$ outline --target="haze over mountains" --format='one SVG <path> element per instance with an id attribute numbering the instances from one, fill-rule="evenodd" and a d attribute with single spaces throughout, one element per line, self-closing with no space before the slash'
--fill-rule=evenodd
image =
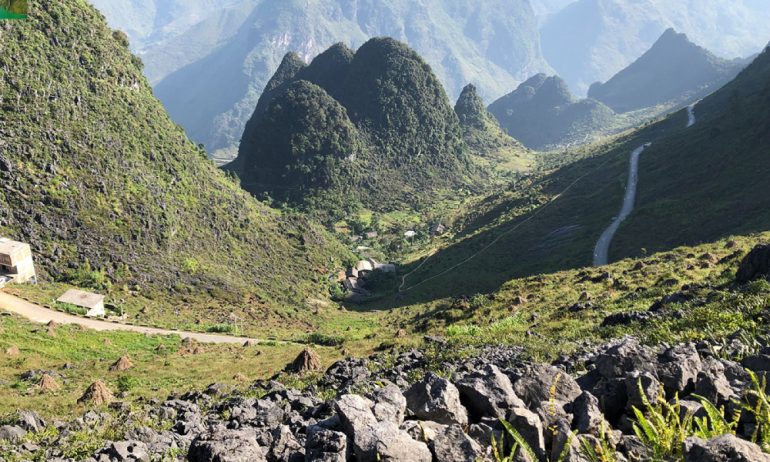
<path id="1" fill-rule="evenodd" d="M 296 51 L 305 62 L 338 41 L 355 49 L 373 36 L 388 36 L 403 41 L 418 51 L 431 66 L 453 100 L 468 82 L 475 82 L 484 95 L 501 95 L 521 79 L 548 68 L 541 56 L 535 16 L 527 0 L 483 2 L 480 6 L 465 0 L 420 2 L 396 1 L 347 2 L 340 0 L 315 0 L 308 2 L 265 0 L 259 2 L 237 32 L 222 46 L 203 59 L 170 75 L 157 85 L 156 92 L 175 120 L 183 126 L 194 140 L 204 143 L 210 152 L 222 149 L 233 150 L 260 94 L 286 52 Z M 505 15 L 498 15 L 500 10 L 508 11 Z"/>
<path id="2" fill-rule="evenodd" d="M 542 49 L 546 60 L 577 94 L 583 95 L 594 82 L 607 80 L 647 51 L 666 29 L 671 28 L 687 35 L 694 42 L 713 52 L 718 56 L 729 59 L 747 57 L 760 51 L 770 39 L 770 9 L 764 0 L 688 0 L 684 1 L 656 0 L 577 0 L 549 18 L 541 28 Z"/>

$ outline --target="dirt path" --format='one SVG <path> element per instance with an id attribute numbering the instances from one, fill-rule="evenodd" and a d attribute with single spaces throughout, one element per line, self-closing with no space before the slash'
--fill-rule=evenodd
<path id="1" fill-rule="evenodd" d="M 257 339 L 251 339 L 243 337 L 176 331 L 147 327 L 129 325 L 84 318 L 48 309 L 4 292 L 0 291 L 0 310 L 17 314 L 34 322 L 43 324 L 53 321 L 59 324 L 77 324 L 98 331 L 125 331 L 153 335 L 178 335 L 183 338 L 190 338 L 202 343 L 225 344 L 242 344 L 248 340 L 257 341 Z"/>

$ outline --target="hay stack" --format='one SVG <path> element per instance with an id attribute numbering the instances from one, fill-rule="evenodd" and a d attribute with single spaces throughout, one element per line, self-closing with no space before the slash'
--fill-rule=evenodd
<path id="1" fill-rule="evenodd" d="M 38 381 L 38 386 L 41 392 L 44 393 L 54 392 L 60 390 L 61 387 L 51 375 L 47 374 L 43 374 L 39 382 Z"/>
<path id="2" fill-rule="evenodd" d="M 299 373 L 311 372 L 320 370 L 322 366 L 320 358 L 318 354 L 309 348 L 306 347 L 298 356 L 289 367 L 290 370 Z"/>
<path id="3" fill-rule="evenodd" d="M 113 394 L 101 380 L 98 380 L 90 385 L 83 395 L 77 402 L 78 404 L 82 404 L 98 406 L 112 402 L 114 398 Z"/>
<path id="4" fill-rule="evenodd" d="M 113 363 L 109 369 L 112 372 L 122 372 L 128 370 L 134 366 L 129 356 L 123 356 L 119 359 L 114 363 Z"/>

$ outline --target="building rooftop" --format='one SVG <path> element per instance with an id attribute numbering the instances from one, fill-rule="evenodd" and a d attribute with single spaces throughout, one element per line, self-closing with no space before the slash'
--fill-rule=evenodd
<path id="1" fill-rule="evenodd" d="M 90 309 L 98 307 L 104 300 L 106 296 L 74 289 L 70 289 L 57 300 L 59 302 L 66 303 Z"/>
<path id="2" fill-rule="evenodd" d="M 29 245 L 24 243 L 15 241 L 5 238 L 0 238 L 0 254 L 11 256 L 15 255 L 27 249 Z"/>

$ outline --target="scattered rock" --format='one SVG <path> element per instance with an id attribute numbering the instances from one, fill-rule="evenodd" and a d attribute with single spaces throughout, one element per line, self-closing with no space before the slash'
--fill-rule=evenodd
<path id="1" fill-rule="evenodd" d="M 50 375 L 46 373 L 47 374 L 43 374 L 37 385 L 40 391 L 44 393 L 53 392 L 60 390 L 60 386 L 54 378 Z"/>
<path id="2" fill-rule="evenodd" d="M 112 372 L 122 372 L 128 370 L 134 366 L 129 356 L 122 356 L 114 363 L 110 366 L 109 370 Z"/>
<path id="3" fill-rule="evenodd" d="M 346 462 L 347 442 L 347 436 L 343 433 L 327 429 L 317 426 L 311 426 L 308 430 L 306 446 L 306 460 L 316 462 Z"/>
<path id="4" fill-rule="evenodd" d="M 467 411 L 461 403 L 459 390 L 449 381 L 429 372 L 422 380 L 411 387 L 404 394 L 407 400 L 407 407 L 415 417 L 425 420 L 429 420 L 448 425 L 454 424 L 467 425 L 468 421 Z"/>
<path id="5" fill-rule="evenodd" d="M 78 404 L 83 404 L 97 406 L 110 403 L 114 400 L 114 396 L 107 387 L 101 380 L 97 380 L 96 382 L 92 383 L 78 401 Z"/>
<path id="6" fill-rule="evenodd" d="M 763 453 L 759 446 L 750 442 L 740 439 L 733 435 L 724 435 L 707 441 L 694 437 L 688 438 L 684 444 L 684 462 L 770 462 L 770 455 Z"/>
<path id="7" fill-rule="evenodd" d="M 11 443 L 17 443 L 22 441 L 28 432 L 18 426 L 4 425 L 0 427 L 0 441 L 7 441 Z"/>
<path id="8" fill-rule="evenodd" d="M 432 448 L 437 462 L 475 462 L 483 459 L 484 453 L 480 445 L 463 432 L 463 429 L 457 425 L 452 425 L 447 427 L 432 440 Z"/>
<path id="9" fill-rule="evenodd" d="M 483 416 L 496 416 L 500 418 L 504 417 L 509 410 L 515 407 L 525 407 L 524 403 L 516 394 L 510 379 L 495 366 L 490 364 L 478 371 L 468 375 L 457 382 L 457 387 L 460 393 L 462 402 L 466 405 L 474 419 L 478 420 Z"/>
<path id="10" fill-rule="evenodd" d="M 193 440 L 187 456 L 189 462 L 266 462 L 266 458 L 257 442 L 256 432 L 252 429 L 232 430 L 218 428 L 200 435 Z"/>
<path id="11" fill-rule="evenodd" d="M 109 462 L 127 462 L 136 461 L 147 462 L 151 461 L 147 445 L 139 441 L 124 441 L 120 442 L 115 442 L 111 443 L 105 448 L 99 452 L 99 456 L 105 456 Z M 97 461 L 106 460 L 100 457 L 97 457 Z"/>
<path id="12" fill-rule="evenodd" d="M 762 244 L 754 247 L 744 259 L 740 263 L 736 276 L 736 282 L 740 284 L 744 284 L 757 279 L 770 276 L 770 244 Z"/>
<path id="13" fill-rule="evenodd" d="M 21 410 L 17 412 L 17 425 L 28 432 L 36 433 L 44 429 L 47 424 L 37 413 L 29 410 Z"/>

